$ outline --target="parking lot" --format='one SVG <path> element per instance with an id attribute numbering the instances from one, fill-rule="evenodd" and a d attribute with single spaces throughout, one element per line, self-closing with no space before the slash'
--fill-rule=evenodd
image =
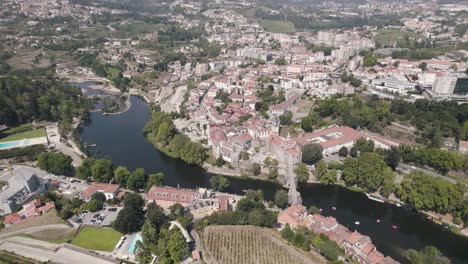
<path id="1" fill-rule="evenodd" d="M 123 207 L 107 207 L 102 210 L 93 213 L 93 212 L 82 213 L 81 216 L 81 224 L 87 225 L 100 226 L 109 226 L 116 219 L 119 212 L 122 208 Z"/>

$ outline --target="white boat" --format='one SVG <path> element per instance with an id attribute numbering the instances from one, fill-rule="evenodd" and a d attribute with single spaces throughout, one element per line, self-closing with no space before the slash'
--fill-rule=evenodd
<path id="1" fill-rule="evenodd" d="M 374 197 L 367 193 L 364 194 L 371 200 L 376 201 L 382 203 L 386 202 L 385 201 L 379 198 Z"/>
<path id="2" fill-rule="evenodd" d="M 357 221 L 356 220 L 355 225 L 359 225 L 360 223 L 361 222 Z"/>
<path id="3" fill-rule="evenodd" d="M 401 207 L 401 204 L 397 203 L 396 205 L 397 207 Z"/>

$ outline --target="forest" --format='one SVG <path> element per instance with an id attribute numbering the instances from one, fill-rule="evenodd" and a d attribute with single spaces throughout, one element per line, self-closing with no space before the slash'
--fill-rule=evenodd
<path id="1" fill-rule="evenodd" d="M 29 122 L 35 120 L 58 121 L 66 125 L 70 125 L 74 117 L 87 118 L 92 105 L 81 93 L 80 89 L 58 80 L 54 78 L 33 78 L 12 76 L 10 77 L 0 77 L 0 123 L 5 124 L 10 127 Z"/>

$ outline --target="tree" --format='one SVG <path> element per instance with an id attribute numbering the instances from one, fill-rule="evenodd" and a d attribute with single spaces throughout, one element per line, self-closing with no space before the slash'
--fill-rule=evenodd
<path id="1" fill-rule="evenodd" d="M 105 203 L 107 199 L 104 193 L 97 191 L 99 192 L 97 192 L 92 195 L 92 199 L 95 199 L 104 203 L 104 201 Z"/>
<path id="2" fill-rule="evenodd" d="M 424 71 L 427 70 L 427 66 L 428 66 L 426 62 L 421 62 L 423 63 L 419 64 L 419 68 Z"/>
<path id="3" fill-rule="evenodd" d="M 283 209 L 287 207 L 289 203 L 288 193 L 286 191 L 282 190 L 278 190 L 275 194 L 274 198 L 274 202 L 278 207 Z"/>
<path id="4" fill-rule="evenodd" d="M 242 159 L 242 160 L 246 161 L 249 160 L 250 157 L 248 152 L 244 151 L 241 153 Z"/>
<path id="5" fill-rule="evenodd" d="M 85 180 L 92 176 L 92 172 L 91 169 L 95 162 L 95 160 L 90 158 L 85 158 L 84 160 L 83 158 L 82 164 L 78 167 L 76 171 L 76 175 L 75 175 L 77 178 Z"/>
<path id="6" fill-rule="evenodd" d="M 301 182 L 307 182 L 307 181 L 309 178 L 309 171 L 307 167 L 304 163 L 299 163 L 294 170 L 294 173 L 296 173 L 298 181 Z"/>
<path id="7" fill-rule="evenodd" d="M 374 141 L 361 138 L 357 140 L 354 146 L 355 150 L 360 152 L 360 154 L 367 152 L 373 152 L 374 150 Z"/>
<path id="8" fill-rule="evenodd" d="M 281 229 L 281 234 L 282 238 L 287 239 L 285 240 L 291 241 L 293 239 L 294 235 L 294 233 L 290 227 L 289 224 L 286 224 L 285 228 L 282 231 Z"/>
<path id="9" fill-rule="evenodd" d="M 188 252 L 188 247 L 184 237 L 181 232 L 177 229 L 173 229 L 170 233 L 169 241 L 167 245 L 167 249 L 170 257 L 175 263 L 179 263 L 186 256 Z"/>
<path id="10" fill-rule="evenodd" d="M 146 214 L 147 221 L 153 222 L 152 223 L 153 225 L 157 227 L 160 226 L 166 222 L 166 216 L 164 213 L 164 209 L 155 203 L 151 203 L 147 205 L 147 216 Z"/>
<path id="11" fill-rule="evenodd" d="M 422 249 L 423 250 L 417 251 L 413 249 L 409 249 L 406 254 L 406 258 L 409 262 L 411 264 L 424 264 L 428 263 L 433 264 L 450 264 L 451 262 L 448 258 L 443 255 L 436 247 L 431 246 L 427 246 Z"/>
<path id="12" fill-rule="evenodd" d="M 366 57 L 365 55 L 363 61 L 363 66 L 366 67 L 372 67 L 376 65 L 377 63 L 377 59 L 372 53 L 368 53 L 367 55 L 366 53 Z"/>
<path id="13" fill-rule="evenodd" d="M 271 159 L 269 156 L 265 158 L 264 163 L 266 166 L 271 166 Z"/>
<path id="14" fill-rule="evenodd" d="M 63 175 L 70 176 L 73 170 L 72 162 L 72 158 L 61 153 L 54 153 L 51 152 L 47 153 L 41 153 L 38 158 L 37 166 L 41 169 L 54 174 L 59 175 Z"/>
<path id="15" fill-rule="evenodd" d="M 436 177 L 432 177 L 423 173 L 423 172 L 415 170 L 405 176 L 405 177 L 397 189 L 396 194 L 402 200 L 417 209 L 429 210 L 444 214 L 449 212 L 453 212 L 464 205 L 464 194 L 466 191 L 466 187 L 461 183 L 454 184 Z"/>
<path id="16" fill-rule="evenodd" d="M 172 152 L 177 154 L 178 157 L 180 151 L 189 139 L 184 135 L 182 134 L 176 134 L 171 140 L 169 144 L 169 148 L 173 151 Z"/>
<path id="17" fill-rule="evenodd" d="M 182 148 L 179 153 L 182 160 L 186 161 L 187 163 L 192 164 L 201 165 L 205 159 L 206 155 L 205 154 L 205 150 L 201 144 L 192 142 L 191 141 L 187 141 L 185 145 Z"/>
<path id="18" fill-rule="evenodd" d="M 118 166 L 114 171 L 114 175 L 116 182 L 124 186 L 127 186 L 127 182 L 129 177 L 130 177 L 130 173 L 126 167 L 122 166 Z"/>
<path id="19" fill-rule="evenodd" d="M 377 153 L 371 152 L 367 152 L 356 158 L 347 158 L 344 163 L 345 165 L 342 178 L 348 185 L 357 185 L 363 188 L 367 191 L 371 191 L 372 192 L 377 191 L 382 184 L 385 178 L 390 177 L 394 177 L 393 173 L 383 160 Z"/>
<path id="20" fill-rule="evenodd" d="M 319 181 L 324 184 L 327 185 L 335 184 L 337 181 L 337 176 L 336 171 L 333 170 L 326 173 L 326 174 L 319 178 Z"/>
<path id="21" fill-rule="evenodd" d="M 91 199 L 90 201 L 86 203 L 81 206 L 81 210 L 87 210 L 91 212 L 95 212 L 101 210 L 103 207 L 103 202 L 97 199 Z"/>
<path id="22" fill-rule="evenodd" d="M 308 213 L 313 215 L 315 214 L 319 214 L 321 213 L 320 209 L 315 206 L 312 206 L 308 209 Z"/>
<path id="23" fill-rule="evenodd" d="M 280 123 L 280 124 L 284 126 L 291 125 L 292 121 L 293 115 L 291 111 L 286 111 L 284 114 L 279 117 Z"/>
<path id="24" fill-rule="evenodd" d="M 323 177 L 327 172 L 327 164 L 322 160 L 321 160 L 316 164 L 315 175 L 317 179 L 319 179 Z"/>
<path id="25" fill-rule="evenodd" d="M 338 154 L 340 157 L 347 157 L 348 155 L 348 150 L 347 148 L 343 146 L 344 147 L 342 147 L 339 149 Z"/>
<path id="26" fill-rule="evenodd" d="M 148 264 L 152 262 L 153 257 L 149 248 L 142 243 L 141 241 L 137 241 L 136 245 L 137 249 L 137 256 L 136 256 L 138 263 L 144 264 Z"/>
<path id="27" fill-rule="evenodd" d="M 127 183 L 127 187 L 132 190 L 137 191 L 140 189 L 144 188 L 145 186 L 147 176 L 144 169 L 142 168 L 137 168 L 129 177 Z"/>
<path id="28" fill-rule="evenodd" d="M 324 256 L 329 260 L 334 261 L 336 261 L 341 254 L 342 256 L 342 251 L 338 245 L 333 241 L 331 240 L 326 240 L 328 241 L 324 241 L 319 247 L 320 253 Z"/>
<path id="29" fill-rule="evenodd" d="M 159 227 L 155 225 L 152 221 L 147 220 L 142 227 L 141 233 L 143 241 L 144 244 L 151 248 L 152 247 L 157 244 L 157 241 L 159 237 Z"/>
<path id="30" fill-rule="evenodd" d="M 401 155 L 398 150 L 397 148 L 393 147 L 391 149 L 387 150 L 385 150 L 384 155 L 384 159 L 387 165 L 394 170 L 395 170 L 399 163 L 401 159 Z"/>
<path id="31" fill-rule="evenodd" d="M 160 173 L 150 174 L 148 180 L 147 184 L 146 182 L 145 192 L 149 192 L 147 191 L 153 186 L 159 186 L 163 185 L 164 179 L 164 175 L 161 171 Z"/>
<path id="32" fill-rule="evenodd" d="M 217 167 L 221 167 L 224 166 L 225 162 L 223 158 L 222 157 L 218 157 L 215 162 L 215 164 Z"/>
<path id="33" fill-rule="evenodd" d="M 113 178 L 114 166 L 111 160 L 109 159 L 100 159 L 95 162 L 91 169 L 93 178 L 93 179 L 98 182 L 109 182 Z"/>
<path id="34" fill-rule="evenodd" d="M 275 180 L 273 179 L 275 179 L 279 176 L 278 169 L 276 168 L 270 168 L 269 174 L 268 175 L 269 179 Z"/>
<path id="35" fill-rule="evenodd" d="M 353 146 L 350 150 L 349 155 L 352 157 L 357 157 L 358 153 L 357 149 L 354 147 Z"/>
<path id="36" fill-rule="evenodd" d="M 264 199 L 263 191 L 259 189 L 260 190 L 254 190 L 248 189 L 250 190 L 247 190 L 245 195 L 246 199 L 258 202 L 259 201 L 263 201 Z"/>
<path id="37" fill-rule="evenodd" d="M 320 123 L 320 119 L 319 115 L 315 112 L 310 112 L 308 116 L 304 117 L 301 121 L 301 128 L 306 132 L 312 132 L 314 128 L 314 126 L 318 125 Z"/>
<path id="38" fill-rule="evenodd" d="M 162 143 L 163 145 L 167 145 L 172 137 L 174 132 L 174 126 L 171 121 L 171 123 L 162 123 L 159 127 L 157 131 L 156 141 Z"/>
<path id="39" fill-rule="evenodd" d="M 323 157 L 322 152 L 323 152 L 323 148 L 320 144 L 312 143 L 313 144 L 308 144 L 304 146 L 302 157 L 302 161 L 307 164 L 314 164 L 319 161 Z"/>
<path id="40" fill-rule="evenodd" d="M 143 209 L 144 205 L 144 202 L 140 195 L 135 193 L 127 193 L 125 199 L 125 205 L 123 209 L 119 213 L 116 219 L 113 223 L 113 228 L 122 233 L 127 234 L 139 231 L 144 223 L 144 213 Z"/>
<path id="41" fill-rule="evenodd" d="M 226 189 L 230 184 L 230 181 L 226 178 L 220 175 L 216 175 L 211 177 L 210 177 L 209 181 L 212 188 L 217 191 L 222 191 Z"/>
<path id="42" fill-rule="evenodd" d="M 282 66 L 287 65 L 288 63 L 286 59 L 282 57 L 278 58 L 273 62 L 277 65 L 280 66 Z"/>
<path id="43" fill-rule="evenodd" d="M 261 166 L 257 163 L 253 163 L 251 166 L 251 171 L 254 176 L 258 176 L 261 172 Z"/>

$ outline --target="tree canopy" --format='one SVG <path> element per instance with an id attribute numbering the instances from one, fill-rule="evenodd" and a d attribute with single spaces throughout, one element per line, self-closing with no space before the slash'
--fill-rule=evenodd
<path id="1" fill-rule="evenodd" d="M 72 158 L 62 153 L 57 153 L 49 152 L 47 153 L 43 153 L 38 156 L 38 161 L 37 166 L 41 169 L 54 174 L 59 175 L 64 175 L 69 176 L 72 174 L 73 170 L 72 162 Z"/>
<path id="2" fill-rule="evenodd" d="M 357 158 L 347 158 L 344 163 L 345 165 L 342 178 L 349 185 L 357 185 L 367 191 L 374 192 L 378 190 L 382 185 L 385 179 L 388 178 L 394 180 L 394 174 L 391 169 L 387 165 L 383 159 L 376 153 L 372 152 L 368 152 L 363 154 Z"/>

